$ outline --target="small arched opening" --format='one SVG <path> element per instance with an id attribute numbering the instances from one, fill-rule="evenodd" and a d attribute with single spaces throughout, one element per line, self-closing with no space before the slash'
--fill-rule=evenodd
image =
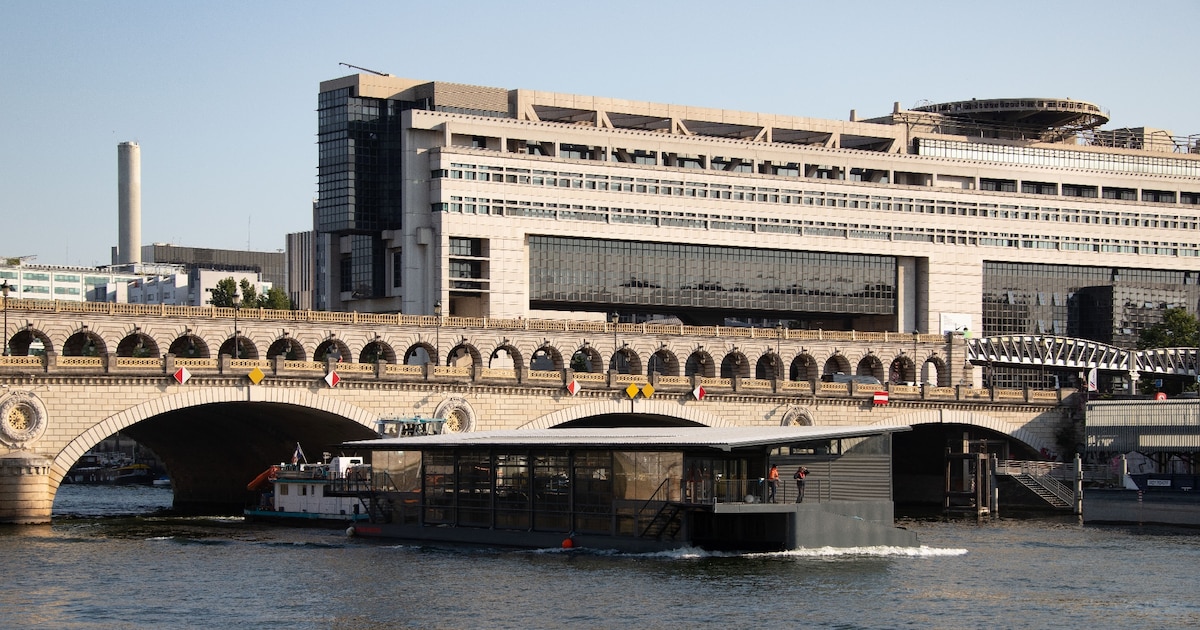
<path id="1" fill-rule="evenodd" d="M 173 341 L 169 347 L 168 352 L 173 355 L 180 358 L 210 358 L 208 345 L 202 338 L 190 332 L 188 332 Z"/>

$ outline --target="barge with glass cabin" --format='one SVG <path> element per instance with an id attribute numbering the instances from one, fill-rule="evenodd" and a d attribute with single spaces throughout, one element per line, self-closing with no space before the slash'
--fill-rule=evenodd
<path id="1" fill-rule="evenodd" d="M 453 433 L 351 442 L 343 446 L 371 452 L 372 472 L 371 490 L 361 496 L 369 518 L 349 528 L 354 535 L 423 541 L 541 548 L 567 546 L 642 552 L 689 547 L 748 551 L 830 547 L 917 546 L 916 534 L 895 526 L 891 474 L 891 434 L 909 427 L 836 426 L 742 427 L 571 428 Z M 809 469 L 802 503 L 790 478 L 800 465 Z M 767 472 L 774 463 L 787 479 L 772 491 Z"/>

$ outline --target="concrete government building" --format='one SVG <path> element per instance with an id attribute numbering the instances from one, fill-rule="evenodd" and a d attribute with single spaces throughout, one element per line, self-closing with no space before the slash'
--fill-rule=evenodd
<path id="1" fill-rule="evenodd" d="M 1200 295 L 1200 148 L 1196 139 L 1146 127 L 1102 131 L 1109 115 L 1094 103 L 1059 98 L 973 100 L 902 109 L 871 119 L 841 121 L 426 81 L 363 73 L 322 82 L 319 95 L 319 194 L 314 209 L 314 308 L 457 316 L 608 319 L 617 313 L 623 323 L 673 316 L 688 324 L 745 324 L 840 330 L 937 332 L 966 329 L 973 335 L 1040 334 L 1085 337 L 1124 347 L 1173 305 L 1196 312 Z"/>

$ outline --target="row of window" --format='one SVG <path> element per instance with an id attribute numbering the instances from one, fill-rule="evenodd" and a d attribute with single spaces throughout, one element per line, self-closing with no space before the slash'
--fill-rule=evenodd
<path id="1" fill-rule="evenodd" d="M 896 308 L 896 263 L 893 257 L 858 254 L 844 254 L 595 239 L 530 236 L 530 294 L 533 301 L 556 302 L 633 303 L 652 306 L 718 308 L 739 307 L 804 312 L 893 314 Z"/>
<path id="2" fill-rule="evenodd" d="M 736 157 L 692 155 L 620 148 L 610 149 L 585 145 L 510 139 L 507 150 L 512 153 L 588 161 L 607 161 L 669 167 L 817 179 L 828 179 L 931 186 L 935 177 L 933 173 L 911 173 L 896 171 L 894 178 L 889 171 L 800 162 L 776 163 Z M 1176 158 L 1126 155 L 955 142 L 921 138 L 915 142 L 918 155 L 1014 164 L 1029 164 L 1104 171 L 1109 172 L 1200 177 L 1200 161 Z M 1061 186 L 1055 182 L 1020 182 L 1020 192 L 1028 194 L 1097 197 L 1093 187 L 1066 183 Z M 1160 191 L 1148 190 L 1141 196 L 1144 202 L 1200 204 L 1200 191 Z M 980 179 L 977 188 L 988 191 L 1017 192 L 1016 180 L 993 180 Z M 486 142 L 477 142 L 471 146 L 487 147 Z M 1003 185 L 987 184 L 1002 181 Z"/>
<path id="3" fill-rule="evenodd" d="M 974 246 L 1138 254 L 1145 255 L 1200 257 L 1200 244 L 1191 243 L 1089 238 L 906 226 L 898 227 L 884 225 L 722 215 L 694 212 L 640 209 L 451 196 L 451 201 L 432 205 L 432 211 L 467 214 L 485 214 L 553 220 L 642 225 L 653 227 L 677 227 L 698 229 L 786 234 L 805 236 L 914 242 Z M 1116 217 L 1088 217 L 1116 221 Z M 1006 215 L 1017 210 L 996 211 Z M 946 206 L 925 206 L 932 210 Z"/>
<path id="4" fill-rule="evenodd" d="M 689 197 L 790 205 L 802 205 L 917 213 L 1104 225 L 1115 225 L 1194 230 L 1200 225 L 1200 217 L 1193 215 L 1177 215 L 1148 212 L 1083 209 L 1010 204 L 999 204 L 832 192 L 721 184 L 679 180 L 611 176 L 555 171 L 458 163 L 452 163 L 451 168 L 432 171 L 431 177 L 485 181 L 498 183 Z M 1200 203 L 1200 193 L 1187 193 L 1186 200 L 1189 205 Z M 1152 195 L 1175 195 L 1168 191 L 1142 191 Z"/>
<path id="5" fill-rule="evenodd" d="M 1160 156 L 1078 151 L 1072 150 L 975 143 L 924 138 L 917 138 L 916 143 L 918 155 L 1008 164 L 1027 165 L 1093 170 L 1106 172 L 1200 177 L 1200 160 Z"/>

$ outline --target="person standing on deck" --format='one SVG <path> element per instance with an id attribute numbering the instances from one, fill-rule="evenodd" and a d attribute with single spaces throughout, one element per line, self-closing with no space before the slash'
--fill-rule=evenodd
<path id="1" fill-rule="evenodd" d="M 804 466 L 800 466 L 794 475 L 797 488 L 797 496 L 796 503 L 802 503 L 804 496 L 806 481 L 806 477 L 808 473 L 808 469 Z"/>
<path id="2" fill-rule="evenodd" d="M 780 477 L 777 465 L 772 465 L 769 471 L 768 478 L 768 496 L 767 501 L 771 503 L 776 503 L 776 493 Z"/>

